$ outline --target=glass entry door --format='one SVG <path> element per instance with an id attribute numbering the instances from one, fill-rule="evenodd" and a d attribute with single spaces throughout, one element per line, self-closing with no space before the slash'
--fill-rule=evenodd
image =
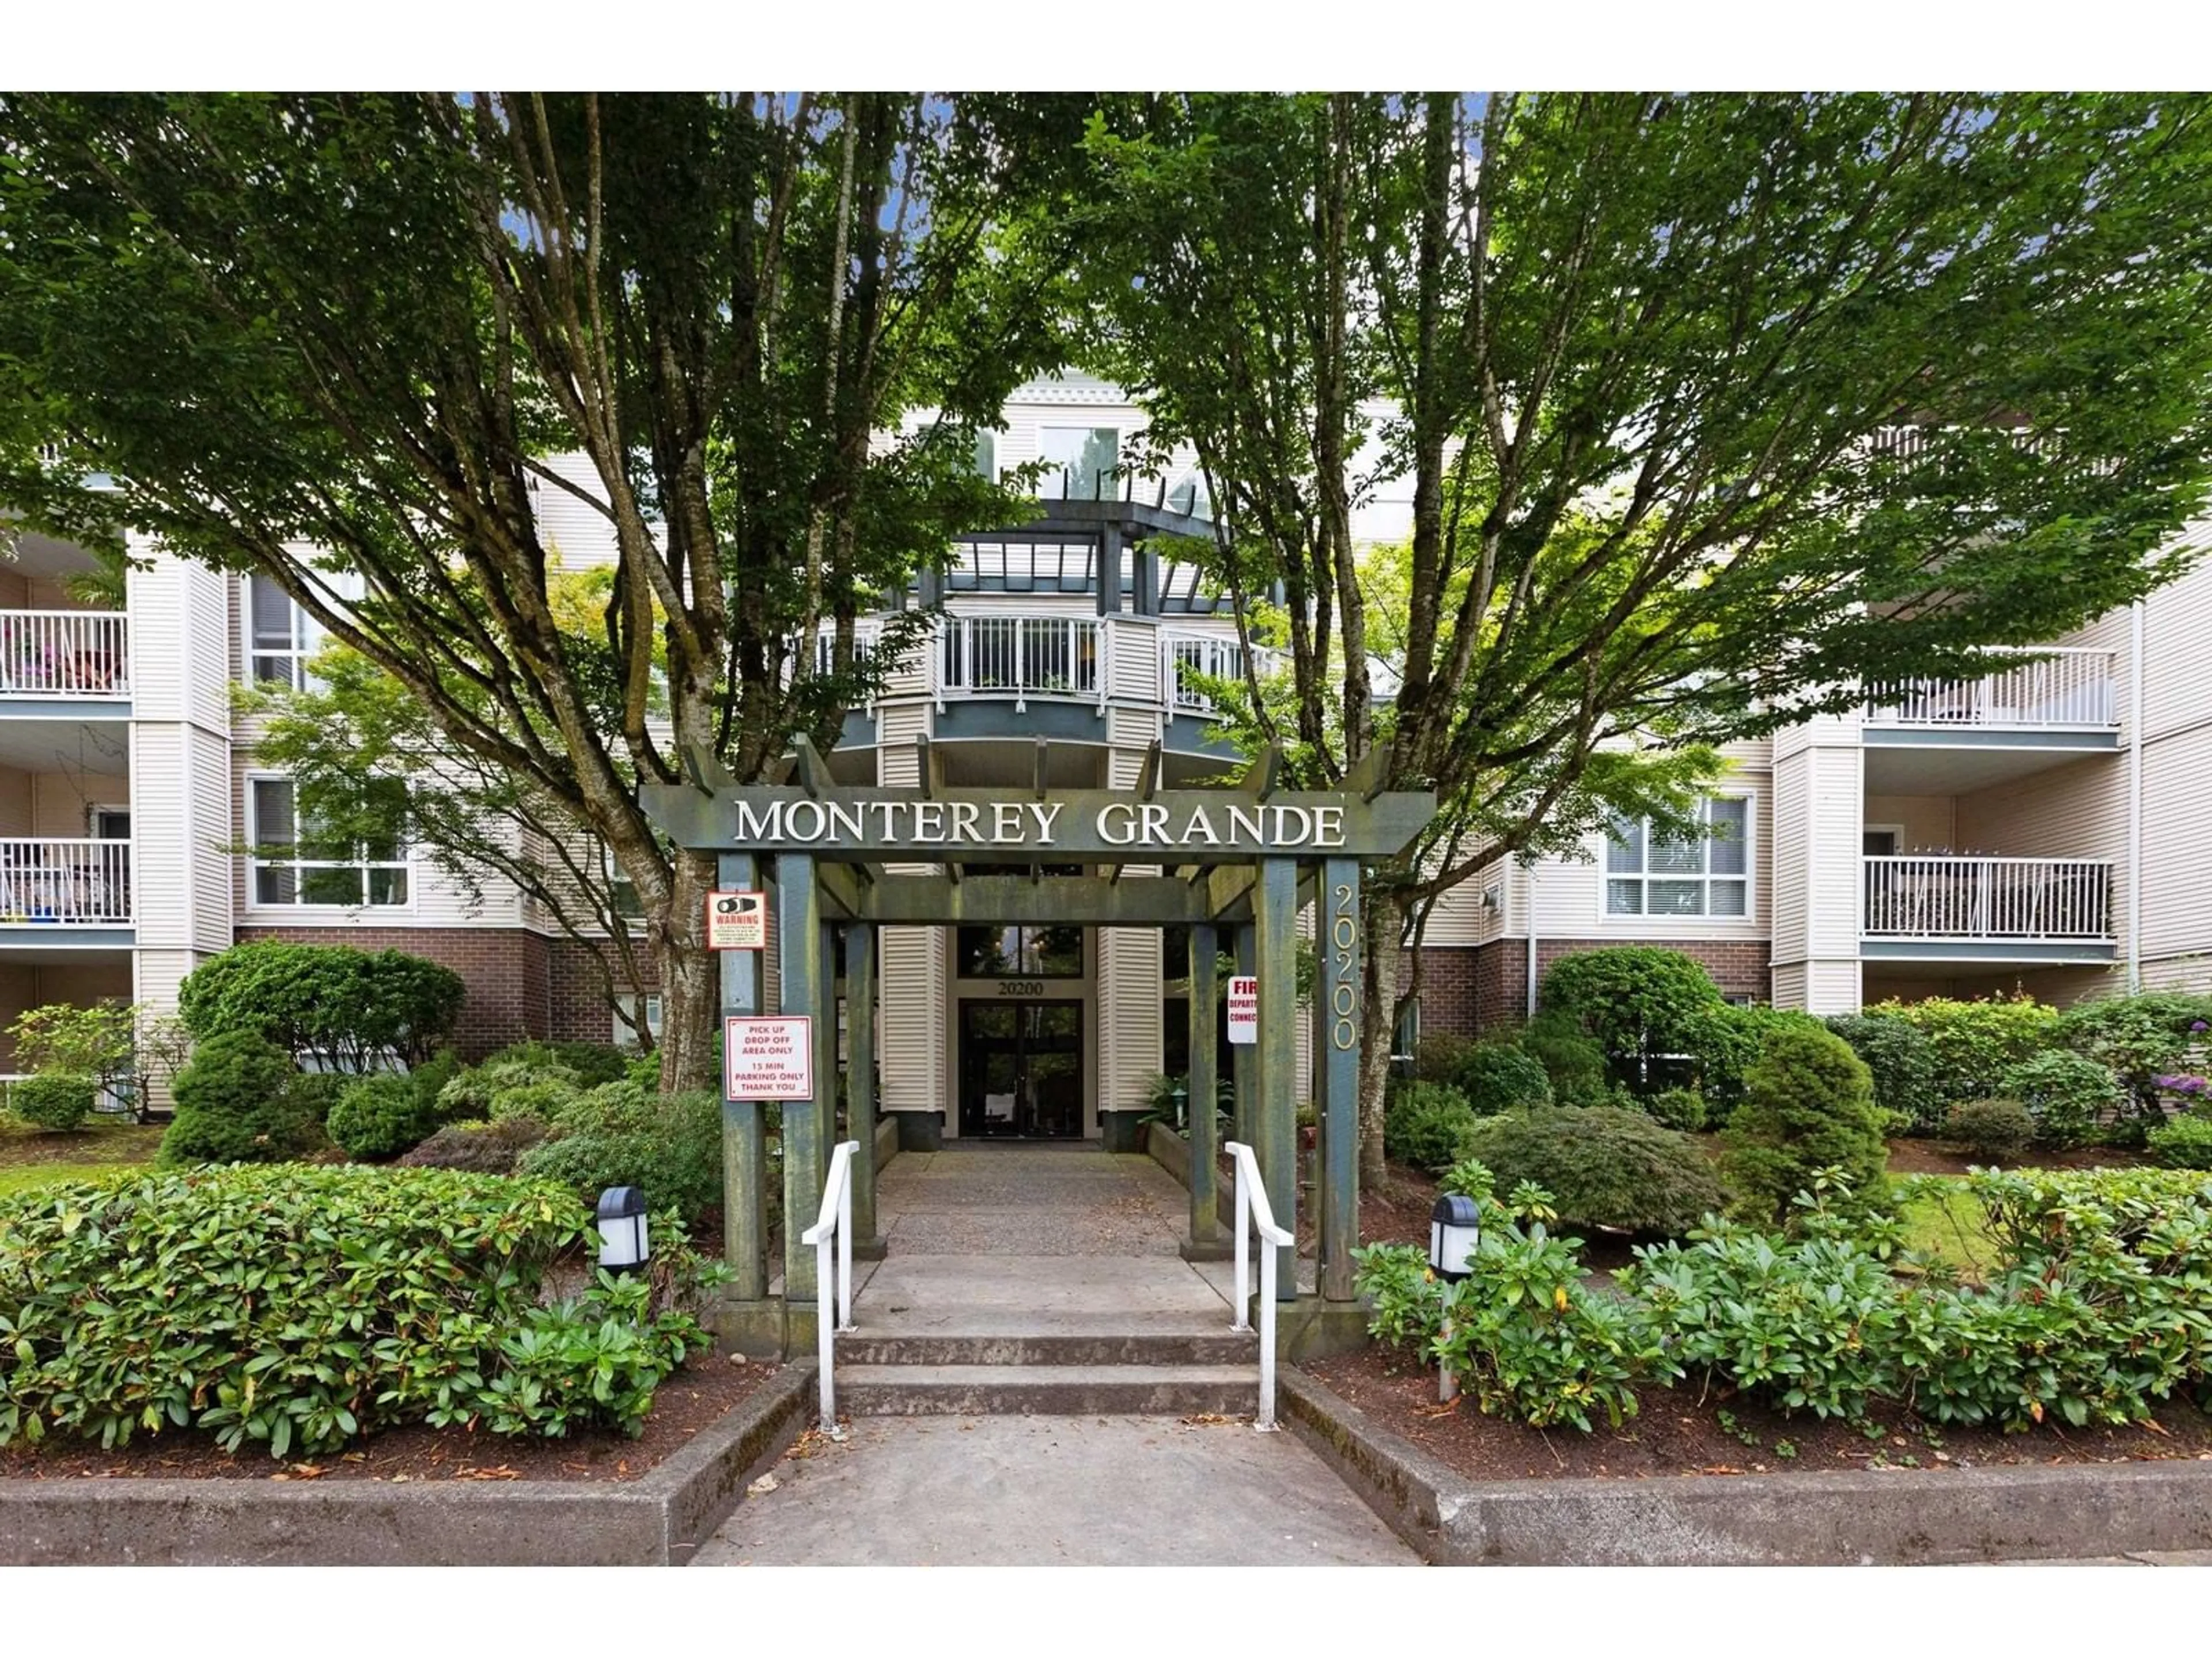
<path id="1" fill-rule="evenodd" d="M 1083 1006 L 1079 1000 L 963 1001 L 960 1005 L 960 1133 L 982 1138 L 1080 1138 L 1084 1132 Z"/>

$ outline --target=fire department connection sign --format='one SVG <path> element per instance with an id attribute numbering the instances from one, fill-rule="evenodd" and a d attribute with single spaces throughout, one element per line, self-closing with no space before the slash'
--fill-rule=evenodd
<path id="1" fill-rule="evenodd" d="M 708 948 L 713 951 L 739 950 L 763 951 L 766 947 L 767 895 L 760 891 L 726 890 L 710 892 L 708 896 L 707 937 Z"/>
<path id="2" fill-rule="evenodd" d="M 1232 975 L 1227 981 L 1226 1008 L 1227 1036 L 1232 1044 L 1255 1044 L 1258 1038 L 1257 994 L 1258 980 L 1257 975 Z"/>
<path id="3" fill-rule="evenodd" d="M 811 1018 L 803 1017 L 730 1017 L 725 1022 L 725 1098 L 735 1101 L 780 1102 L 811 1099 L 813 1093 Z"/>

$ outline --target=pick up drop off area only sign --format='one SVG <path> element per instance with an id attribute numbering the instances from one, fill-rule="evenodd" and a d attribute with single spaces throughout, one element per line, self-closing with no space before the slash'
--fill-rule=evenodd
<path id="1" fill-rule="evenodd" d="M 810 1100 L 813 1094 L 811 1018 L 804 1016 L 728 1018 L 725 1023 L 725 1098 L 734 1101 L 781 1102 Z"/>

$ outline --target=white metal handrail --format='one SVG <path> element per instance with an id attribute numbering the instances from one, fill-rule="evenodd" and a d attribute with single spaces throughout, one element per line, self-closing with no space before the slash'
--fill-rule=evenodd
<path id="1" fill-rule="evenodd" d="M 1245 678 L 1247 653 L 1239 640 L 1220 635 L 1170 632 L 1162 633 L 1162 677 L 1170 710 L 1207 714 L 1215 709 L 1215 702 L 1198 683 L 1199 678 L 1241 682 Z M 1249 655 L 1253 673 L 1263 678 L 1277 671 L 1279 653 L 1269 647 L 1252 647 Z"/>
<path id="2" fill-rule="evenodd" d="M 1256 1233 L 1261 1242 L 1259 1344 L 1260 1380 L 1256 1429 L 1265 1432 L 1275 1429 L 1275 1329 L 1278 1273 L 1276 1247 L 1295 1248 L 1295 1236 L 1275 1222 L 1252 1147 L 1243 1143 L 1231 1141 L 1225 1144 L 1236 1170 L 1235 1285 L 1232 1331 L 1250 1330 L 1245 1312 L 1249 1292 L 1249 1256 L 1250 1235 Z"/>
<path id="3" fill-rule="evenodd" d="M 814 1245 L 817 1250 L 817 1329 L 821 1430 L 832 1438 L 841 1437 L 836 1414 L 833 1368 L 834 1334 L 853 1331 L 851 1162 L 859 1149 L 858 1140 L 847 1140 L 834 1148 L 816 1224 L 801 1233 L 801 1243 Z M 831 1254 L 833 1240 L 836 1249 L 833 1279 Z"/>
<path id="4" fill-rule="evenodd" d="M 0 839 L 0 921 L 109 926 L 129 924 L 132 919 L 131 842 L 123 839 Z"/>
<path id="5" fill-rule="evenodd" d="M 2116 726 L 2118 720 L 2113 650 L 2094 647 L 1996 648 L 1985 653 L 1992 657 L 2027 656 L 2033 659 L 1974 679 L 1936 679 L 1872 683 L 1866 689 L 1865 719 L 1878 725 L 2036 728 Z"/>
<path id="6" fill-rule="evenodd" d="M 1030 696 L 1048 696 L 1097 699 L 1103 711 L 1109 679 L 1105 670 L 1106 639 L 1097 619 L 1061 616 L 993 616 L 946 617 L 939 633 L 936 691 L 940 703 L 947 694 L 1012 696 L 1019 710 Z"/>
<path id="7" fill-rule="evenodd" d="M 2104 940 L 2111 938 L 2112 865 L 2103 860 L 1964 856 L 1869 855 L 1863 857 L 1862 933 L 1872 936 L 2023 940 Z"/>
<path id="8" fill-rule="evenodd" d="M 105 698 L 127 696 L 130 690 L 126 615 L 118 612 L 83 611 L 0 611 L 0 696 L 66 698 Z"/>

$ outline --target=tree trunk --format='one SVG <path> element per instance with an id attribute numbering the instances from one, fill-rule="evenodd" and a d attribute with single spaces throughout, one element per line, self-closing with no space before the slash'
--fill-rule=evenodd
<path id="1" fill-rule="evenodd" d="M 1363 965 L 1362 1027 L 1359 1076 L 1359 1185 L 1364 1193 L 1379 1189 L 1386 1178 L 1383 1124 L 1395 1018 L 1402 910 L 1395 894 L 1385 889 L 1370 889 L 1364 899 L 1365 936 Z"/>
<path id="2" fill-rule="evenodd" d="M 705 946 L 704 928 L 705 896 L 714 885 L 717 861 L 713 854 L 679 851 L 674 857 L 669 912 L 654 930 L 662 1004 L 662 1030 L 659 1040 L 660 1086 L 664 1092 L 720 1089 L 714 1051 L 720 1007 L 720 979 L 716 961 Z"/>

